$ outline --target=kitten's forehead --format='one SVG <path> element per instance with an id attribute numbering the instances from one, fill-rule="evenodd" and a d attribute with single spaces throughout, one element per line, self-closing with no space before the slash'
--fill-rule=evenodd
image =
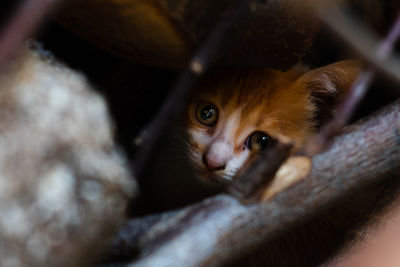
<path id="1" fill-rule="evenodd" d="M 291 86 L 305 71 L 301 69 L 295 68 L 292 70 L 287 72 L 283 72 L 271 69 L 257 70 L 250 69 L 250 70 L 219 72 L 213 73 L 202 82 L 200 84 L 198 92 L 195 97 L 195 99 L 201 98 L 214 101 L 219 106 L 225 109 L 234 109 L 238 108 L 247 109 L 251 108 L 261 102 L 267 100 L 270 96 L 278 91 Z"/>

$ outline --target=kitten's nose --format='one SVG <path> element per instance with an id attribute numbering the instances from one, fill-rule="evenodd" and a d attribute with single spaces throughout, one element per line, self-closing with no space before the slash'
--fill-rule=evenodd
<path id="1" fill-rule="evenodd" d="M 207 169 L 211 171 L 224 170 L 226 166 L 227 165 L 221 162 L 215 161 L 210 160 L 206 155 L 207 154 L 203 154 L 203 159 L 202 157 L 203 163 Z"/>
<path id="2" fill-rule="evenodd" d="M 220 170 L 224 170 L 228 161 L 232 158 L 233 154 L 232 148 L 231 147 L 229 143 L 223 142 L 217 142 L 213 144 L 212 144 L 203 156 L 203 163 L 208 170 L 215 171 Z"/>

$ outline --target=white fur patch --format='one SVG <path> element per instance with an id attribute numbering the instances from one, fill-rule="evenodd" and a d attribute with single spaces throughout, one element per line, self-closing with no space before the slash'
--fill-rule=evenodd
<path id="1" fill-rule="evenodd" d="M 246 149 L 247 150 L 245 150 L 241 152 L 230 160 L 227 164 L 226 168 L 225 169 L 225 174 L 229 176 L 231 178 L 236 175 L 238 171 L 242 168 L 244 164 L 248 159 L 250 155 L 250 151 Z"/>
<path id="2" fill-rule="evenodd" d="M 205 149 L 203 151 L 191 150 L 190 157 L 196 165 L 206 168 L 201 160 L 204 153 L 208 153 L 205 156 L 210 165 L 215 166 L 225 166 L 225 170 L 220 170 L 214 171 L 214 174 L 224 179 L 231 180 L 243 166 L 244 163 L 246 162 L 250 155 L 250 151 L 246 150 L 236 153 L 234 151 L 237 144 L 237 140 L 234 140 L 235 133 L 238 129 L 240 121 L 240 110 L 239 110 L 229 115 L 229 117 L 225 117 L 220 113 L 220 120 L 217 124 L 212 137 L 208 134 L 206 129 L 202 130 L 196 129 L 191 129 L 188 131 L 192 141 Z"/>
<path id="3" fill-rule="evenodd" d="M 206 155 L 208 162 L 214 166 L 223 166 L 227 165 L 228 161 L 234 156 L 233 146 L 231 142 L 225 141 L 218 141 L 212 143 L 207 152 Z"/>

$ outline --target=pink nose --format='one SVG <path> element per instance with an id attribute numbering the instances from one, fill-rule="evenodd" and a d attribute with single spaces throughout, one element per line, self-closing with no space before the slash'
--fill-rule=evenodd
<path id="1" fill-rule="evenodd" d="M 226 166 L 226 164 L 224 162 L 214 161 L 207 157 L 206 154 L 203 154 L 203 163 L 207 169 L 211 171 L 224 170 Z"/>
<path id="2" fill-rule="evenodd" d="M 232 158 L 233 154 L 232 148 L 231 147 L 229 143 L 225 142 L 216 142 L 211 145 L 207 151 L 203 155 L 203 163 L 207 169 L 211 171 L 224 170 L 228 161 Z"/>

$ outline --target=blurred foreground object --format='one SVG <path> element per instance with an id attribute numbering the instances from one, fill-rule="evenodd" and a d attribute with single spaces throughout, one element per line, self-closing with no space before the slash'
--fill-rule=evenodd
<path id="1" fill-rule="evenodd" d="M 339 249 L 355 240 L 354 231 L 374 222 L 381 217 L 379 213 L 399 193 L 398 171 L 400 167 L 400 99 L 379 111 L 343 129 L 326 151 L 312 157 L 311 171 L 307 175 L 288 183 L 271 194 L 268 190 L 263 202 L 247 203 L 228 194 L 220 194 L 179 210 L 171 211 L 132 219 L 123 226 L 112 244 L 109 258 L 114 261 L 120 260 L 131 261 L 131 266 L 226 266 L 235 261 L 237 266 L 319 266 L 337 253 Z M 254 254 L 246 254 L 257 248 L 262 260 Z M 263 175 L 263 172 L 253 172 L 253 175 Z M 250 265 L 253 260 L 259 265 Z M 238 262 L 239 258 L 248 255 Z M 287 171 L 287 177 L 292 175 Z"/>
<path id="2" fill-rule="evenodd" d="M 24 51 L 21 56 L 7 68 L 0 78 L 0 266 L 85 266 L 98 257 L 94 257 L 106 244 L 109 237 L 121 221 L 123 217 L 127 197 L 135 195 L 135 186 L 129 175 L 124 158 L 119 154 L 113 142 L 111 126 L 104 100 L 91 89 L 83 77 L 37 52 Z"/>
<path id="3" fill-rule="evenodd" d="M 210 0 L 200 1 L 172 0 L 98 0 L 92 1 L 72 0 L 67 2 L 58 16 L 57 20 L 68 29 L 94 44 L 130 61 L 158 66 L 180 68 L 185 66 L 191 55 L 208 36 L 227 9 L 234 1 L 223 0 L 217 1 Z M 220 52 L 215 62 L 221 65 L 240 64 L 254 66 L 274 67 L 280 69 L 286 69 L 297 62 L 306 52 L 311 45 L 313 37 L 318 27 L 317 20 L 310 14 L 301 1 L 287 0 L 278 1 L 248 1 L 248 10 L 244 10 L 242 15 L 226 34 L 224 40 L 220 45 Z"/>

